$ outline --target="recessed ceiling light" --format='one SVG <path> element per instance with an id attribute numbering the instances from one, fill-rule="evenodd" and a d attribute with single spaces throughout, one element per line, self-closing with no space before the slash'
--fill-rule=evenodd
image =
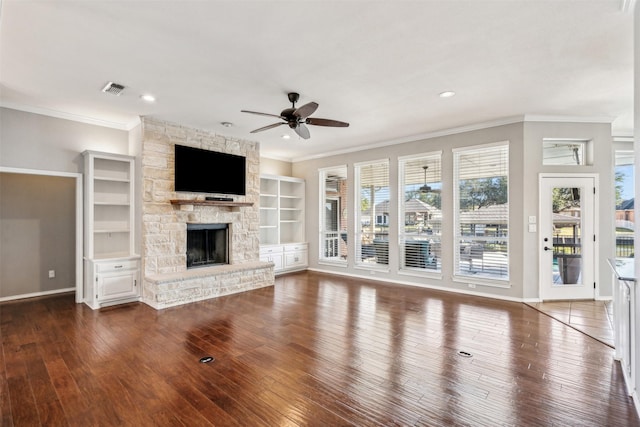
<path id="1" fill-rule="evenodd" d="M 455 95 L 455 92 L 451 91 L 446 91 L 441 93 L 438 95 L 442 98 L 446 98 L 451 97 Z"/>
<path id="2" fill-rule="evenodd" d="M 154 96 L 150 94 L 144 94 L 140 96 L 141 99 L 146 102 L 151 103 L 155 102 L 156 100 L 155 96 Z"/>
<path id="3" fill-rule="evenodd" d="M 282 139 L 290 139 L 290 135 L 286 134 L 283 134 L 282 137 Z"/>
<path id="4" fill-rule="evenodd" d="M 233 126 L 233 123 L 229 122 L 221 122 L 221 124 L 225 127 L 229 128 Z"/>

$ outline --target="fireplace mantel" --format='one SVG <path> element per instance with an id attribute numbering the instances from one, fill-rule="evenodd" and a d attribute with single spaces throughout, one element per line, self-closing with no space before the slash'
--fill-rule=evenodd
<path id="1" fill-rule="evenodd" d="M 201 200 L 179 199 L 173 199 L 169 201 L 173 205 L 182 205 L 205 206 L 211 206 L 234 207 L 248 207 L 253 206 L 254 202 L 240 202 L 230 201 L 208 200 Z"/>

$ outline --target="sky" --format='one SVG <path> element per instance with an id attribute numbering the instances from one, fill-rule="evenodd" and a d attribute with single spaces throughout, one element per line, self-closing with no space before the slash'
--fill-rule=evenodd
<path id="1" fill-rule="evenodd" d="M 622 189 L 622 193 L 621 195 L 623 200 L 628 200 L 634 198 L 634 193 L 633 170 L 633 165 L 627 165 L 623 166 L 616 166 L 616 172 L 621 171 L 624 175 L 624 179 Z"/>

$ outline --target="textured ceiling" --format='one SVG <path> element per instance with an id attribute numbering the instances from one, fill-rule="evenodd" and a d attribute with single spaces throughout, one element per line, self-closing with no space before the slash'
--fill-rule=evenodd
<path id="1" fill-rule="evenodd" d="M 128 128 L 145 115 L 260 143 L 263 156 L 293 160 L 404 141 L 448 129 L 521 117 L 611 120 L 615 134 L 628 135 L 632 132 L 633 100 L 633 15 L 622 10 L 619 1 L 204 1 L 28 1 L 2 0 L 0 22 L 0 106 Z M 239 112 L 243 109 L 275 114 L 290 106 L 286 94 L 292 90 L 301 94 L 298 106 L 314 100 L 320 106 L 312 116 L 350 122 L 350 128 L 309 127 L 311 139 L 303 140 L 285 126 L 254 134 L 249 131 L 274 123 L 279 119 Z M 119 97 L 100 91 L 109 80 L 127 86 Z M 157 96 L 157 103 L 148 105 L 138 98 L 145 92 Z M 437 95 L 449 89 L 457 94 L 444 100 Z M 224 128 L 220 122 L 232 122 L 234 127 Z"/>

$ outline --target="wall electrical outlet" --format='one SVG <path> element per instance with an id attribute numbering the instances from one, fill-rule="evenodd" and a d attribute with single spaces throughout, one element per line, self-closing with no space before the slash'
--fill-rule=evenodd
<path id="1" fill-rule="evenodd" d="M 48 272 L 48 276 L 50 279 L 55 278 L 55 270 L 49 270 Z"/>

